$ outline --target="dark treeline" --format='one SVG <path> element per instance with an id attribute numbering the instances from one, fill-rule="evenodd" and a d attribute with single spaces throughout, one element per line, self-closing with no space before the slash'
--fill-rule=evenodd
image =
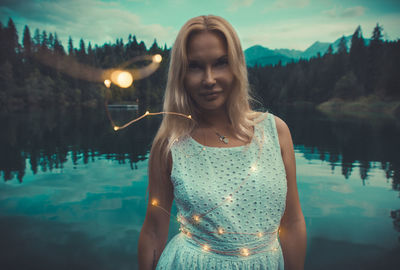
<path id="1" fill-rule="evenodd" d="M 114 44 L 107 43 L 102 46 L 87 44 L 80 38 L 78 49 L 74 47 L 74 42 L 70 36 L 66 50 L 56 34 L 50 33 L 36 29 L 32 37 L 29 27 L 25 25 L 22 41 L 19 45 L 17 30 L 11 17 L 5 27 L 0 21 L 0 108 L 40 107 L 78 105 L 93 107 L 102 103 L 106 94 L 111 102 L 132 101 L 140 100 L 141 104 L 146 106 L 161 101 L 166 78 L 166 73 L 169 51 L 165 45 L 162 50 L 155 40 L 151 47 L 147 49 L 144 42 L 138 42 L 135 36 L 129 35 L 128 41 L 125 45 L 122 39 L 117 39 Z M 101 83 L 94 83 L 70 77 L 43 63 L 42 59 L 52 55 L 66 56 L 85 65 L 98 68 L 115 68 L 136 56 L 146 55 L 147 54 L 159 54 L 163 55 L 163 61 L 156 73 L 146 79 L 135 82 L 132 86 L 126 89 L 120 89 L 114 86 L 109 90 Z M 143 62 L 131 67 L 139 67 L 149 63 Z"/>
<path id="2" fill-rule="evenodd" d="M 343 100 L 354 101 L 361 97 L 368 96 L 378 100 L 387 101 L 400 100 L 400 40 L 394 41 L 383 41 L 382 27 L 378 23 L 373 31 L 369 44 L 367 46 L 363 37 L 361 27 L 357 28 L 352 37 L 351 47 L 347 49 L 345 37 L 341 39 L 337 52 L 333 53 L 331 45 L 323 56 L 319 55 L 309 60 L 302 60 L 285 65 L 267 66 L 263 67 L 257 66 L 249 69 L 249 76 L 252 87 L 266 104 L 274 104 L 304 102 L 316 105 L 335 98 Z"/>
<path id="3" fill-rule="evenodd" d="M 25 26 L 21 45 L 18 41 L 18 35 L 14 23 L 10 17 L 6 27 L 0 21 L 0 107 L 5 108 L 36 106 L 44 107 L 66 105 L 75 105 L 94 106 L 103 102 L 106 93 L 112 102 L 137 101 L 143 106 L 161 104 L 166 81 L 169 48 L 160 48 L 155 40 L 151 47 L 147 49 L 143 41 L 139 43 L 135 36 L 129 35 L 126 45 L 121 38 L 113 44 L 107 43 L 102 46 L 87 44 L 81 39 L 77 48 L 74 47 L 73 41 L 70 37 L 66 50 L 55 33 L 49 33 L 36 29 L 32 37 L 29 27 Z M 400 41 L 384 41 L 381 27 L 378 23 L 367 46 L 360 27 L 357 28 L 352 37 L 351 47 L 347 48 L 345 38 L 341 39 L 337 53 L 333 53 L 332 47 L 322 56 L 282 65 L 249 68 L 249 81 L 258 96 L 265 105 L 302 102 L 316 105 L 335 98 L 343 100 L 355 100 L 366 96 L 383 101 L 400 100 Z M 68 76 L 42 63 L 43 56 L 49 54 L 66 56 L 88 66 L 99 68 L 115 68 L 136 56 L 160 53 L 164 57 L 160 67 L 152 76 L 134 83 L 130 88 L 122 89 L 114 86 L 109 90 L 101 83 L 93 83 Z"/>

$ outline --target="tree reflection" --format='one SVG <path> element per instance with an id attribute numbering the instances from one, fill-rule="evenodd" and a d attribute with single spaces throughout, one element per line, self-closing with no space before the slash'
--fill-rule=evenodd
<path id="1" fill-rule="evenodd" d="M 353 168 L 358 168 L 359 177 L 364 185 L 368 178 L 371 167 L 378 163 L 380 168 L 384 171 L 387 179 L 392 181 L 392 186 L 394 190 L 400 190 L 400 163 L 398 155 L 400 151 L 400 123 L 393 119 L 380 118 L 374 119 L 369 118 L 351 119 L 339 115 L 334 118 L 330 118 L 313 109 L 305 108 L 299 110 L 292 107 L 285 107 L 272 107 L 271 112 L 279 116 L 286 121 L 291 130 L 296 150 L 302 152 L 306 159 L 317 159 L 328 162 L 333 170 L 337 166 L 341 166 L 341 172 L 345 179 L 348 179 L 354 171 Z"/>
<path id="2" fill-rule="evenodd" d="M 30 168 L 35 175 L 40 170 L 45 172 L 55 169 L 62 169 L 69 157 L 74 165 L 92 163 L 99 157 L 116 161 L 122 164 L 129 163 L 133 170 L 137 168 L 137 163 L 146 159 L 151 143 L 162 117 L 147 118 L 137 122 L 133 127 L 116 132 L 112 129 L 102 107 L 95 110 L 74 108 L 69 110 L 57 110 L 49 112 L 2 113 L 0 117 L 4 127 L 0 133 L 0 171 L 5 181 L 16 178 L 22 183 L 26 168 L 26 161 L 29 161 Z M 331 119 L 313 110 L 306 109 L 302 110 L 280 107 L 271 111 L 285 120 L 291 128 L 296 149 L 304 154 L 305 159 L 313 160 L 317 159 L 329 163 L 333 171 L 337 165 L 341 168 L 341 172 L 346 180 L 354 173 L 354 168 L 358 168 L 359 177 L 364 184 L 367 179 L 371 167 L 379 163 L 379 168 L 383 170 L 387 179 L 392 181 L 392 188 L 400 191 L 400 162 L 398 156 L 400 148 L 400 126 L 396 121 L 385 119 L 363 119 L 353 120 L 342 117 Z M 137 116 L 139 112 L 122 110 L 111 112 L 117 123 L 123 123 Z"/>
<path id="3" fill-rule="evenodd" d="M 133 127 L 116 133 L 110 125 L 102 107 L 96 110 L 91 109 L 83 110 L 74 108 L 69 111 L 63 111 L 16 113 L 1 114 L 0 118 L 5 128 L 0 132 L 0 169 L 3 179 L 7 181 L 16 178 L 22 183 L 26 168 L 26 161 L 28 161 L 32 171 L 35 175 L 39 170 L 43 172 L 61 169 L 70 157 L 74 165 L 85 164 L 96 161 L 97 156 L 123 163 L 129 163 L 132 169 L 137 169 L 136 163 L 147 158 L 146 157 L 153 137 L 161 119 L 154 118 L 140 121 Z M 126 116 L 135 117 L 139 113 L 135 111 L 125 112 Z"/>

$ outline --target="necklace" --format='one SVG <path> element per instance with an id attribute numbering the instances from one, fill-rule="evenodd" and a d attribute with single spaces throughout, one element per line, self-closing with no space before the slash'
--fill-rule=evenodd
<path id="1" fill-rule="evenodd" d="M 216 130 L 215 132 L 218 137 L 219 137 L 220 141 L 226 144 L 228 144 L 229 140 L 226 136 L 219 134 Z"/>

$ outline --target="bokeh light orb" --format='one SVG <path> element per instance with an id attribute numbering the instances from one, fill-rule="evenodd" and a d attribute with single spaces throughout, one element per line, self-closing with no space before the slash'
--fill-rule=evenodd
<path id="1" fill-rule="evenodd" d="M 122 88 L 127 88 L 131 86 L 133 82 L 133 78 L 131 74 L 132 73 L 130 73 L 126 71 L 123 71 L 119 73 L 117 77 L 117 84 Z"/>
<path id="2" fill-rule="evenodd" d="M 108 88 L 110 88 L 111 84 L 111 81 L 108 79 L 107 78 L 104 82 L 105 86 Z"/>
<path id="3" fill-rule="evenodd" d="M 153 56 L 153 62 L 158 63 L 160 63 L 162 60 L 162 56 L 159 54 L 157 54 Z"/>

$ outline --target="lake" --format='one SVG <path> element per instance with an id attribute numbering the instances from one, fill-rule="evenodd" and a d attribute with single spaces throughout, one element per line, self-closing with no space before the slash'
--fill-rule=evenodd
<path id="1" fill-rule="evenodd" d="M 115 132 L 112 128 L 103 108 L 87 110 L 71 108 L 62 110 L 0 113 L 1 127 L 0 136 L 0 269 L 137 269 L 137 244 L 146 209 L 147 165 L 150 145 L 161 120 L 160 116 L 148 117 L 123 130 Z M 352 119 L 345 116 L 328 117 L 315 111 L 286 108 L 278 108 L 270 110 L 286 121 L 291 130 L 295 147 L 298 188 L 307 226 L 307 248 L 306 269 L 400 269 L 400 121 L 381 117 Z M 112 115 L 119 124 L 139 116 L 138 112 L 133 110 L 111 110 Z M 170 238 L 178 232 L 178 224 L 171 218 L 170 229 Z"/>

